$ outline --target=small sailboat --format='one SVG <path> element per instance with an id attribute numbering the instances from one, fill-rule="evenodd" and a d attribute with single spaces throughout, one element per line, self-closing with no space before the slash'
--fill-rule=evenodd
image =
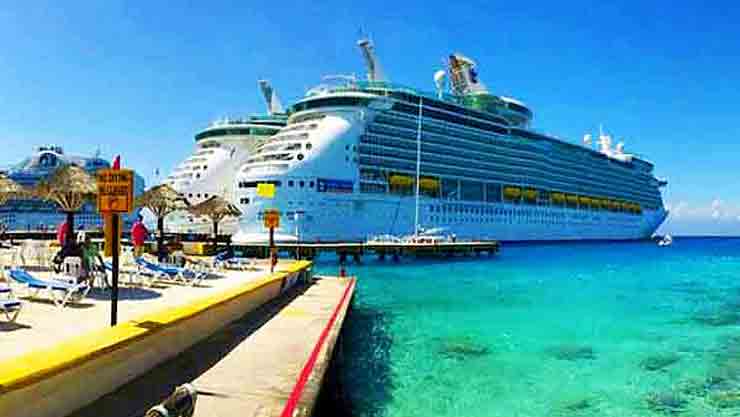
<path id="1" fill-rule="evenodd" d="M 658 246 L 664 247 L 666 246 L 670 246 L 673 242 L 673 240 L 670 234 L 668 234 L 658 241 Z"/>

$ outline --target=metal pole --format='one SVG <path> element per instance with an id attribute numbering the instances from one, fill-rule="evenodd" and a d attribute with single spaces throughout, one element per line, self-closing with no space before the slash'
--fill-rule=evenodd
<path id="1" fill-rule="evenodd" d="M 422 111 L 423 107 L 422 98 L 420 95 L 419 100 L 419 113 L 418 118 L 417 141 L 416 186 L 415 216 L 414 235 L 418 235 L 419 223 L 419 205 L 420 183 L 421 145 L 422 121 Z"/>
<path id="2" fill-rule="evenodd" d="M 118 238 L 119 230 L 119 214 L 116 213 L 111 215 L 112 225 L 111 247 L 112 249 L 112 283 L 111 306 L 111 326 L 115 326 L 117 322 L 118 286 L 119 274 L 119 247 L 120 243 Z"/>
<path id="3" fill-rule="evenodd" d="M 274 259 L 275 255 L 274 250 L 274 227 L 270 227 L 269 230 L 269 252 L 271 269 L 271 273 L 274 272 L 274 265 L 275 267 Z"/>

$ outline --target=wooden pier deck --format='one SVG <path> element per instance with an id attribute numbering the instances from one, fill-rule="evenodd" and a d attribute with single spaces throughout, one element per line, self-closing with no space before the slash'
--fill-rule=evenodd
<path id="1" fill-rule="evenodd" d="M 323 253 L 331 253 L 337 255 L 341 261 L 345 261 L 349 256 L 358 261 L 365 255 L 376 255 L 380 260 L 390 257 L 396 260 L 401 257 L 446 257 L 483 254 L 494 255 L 500 250 L 500 243 L 496 241 L 462 241 L 460 242 L 411 243 L 401 242 L 368 242 L 364 243 L 356 242 L 298 243 L 290 243 L 280 242 L 275 244 L 279 252 L 289 254 L 297 259 L 312 259 Z M 267 243 L 250 243 L 248 244 L 236 244 L 232 246 L 247 256 L 253 256 L 262 257 L 269 253 L 269 247 Z"/>

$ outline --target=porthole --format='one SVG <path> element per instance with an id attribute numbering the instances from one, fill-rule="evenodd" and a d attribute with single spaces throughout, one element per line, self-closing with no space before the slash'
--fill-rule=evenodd
<path id="1" fill-rule="evenodd" d="M 299 153 L 297 156 L 297 159 L 300 161 L 304 159 L 304 155 Z"/>

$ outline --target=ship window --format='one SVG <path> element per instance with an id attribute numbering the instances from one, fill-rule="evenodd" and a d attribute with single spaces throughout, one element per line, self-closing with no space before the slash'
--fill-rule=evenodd
<path id="1" fill-rule="evenodd" d="M 309 187 L 312 188 L 314 187 L 314 182 L 312 181 L 309 182 Z"/>
<path id="2" fill-rule="evenodd" d="M 305 146 L 307 150 L 310 150 L 312 147 L 312 145 L 309 141 Z"/>
<path id="3" fill-rule="evenodd" d="M 303 181 L 299 181 L 299 185 L 302 189 L 305 185 L 305 182 Z"/>
<path id="4" fill-rule="evenodd" d="M 361 106 L 366 105 L 369 101 L 369 99 L 356 97 L 330 97 L 326 98 L 316 99 L 296 104 L 292 108 L 290 112 L 292 113 L 319 107 L 348 106 Z"/>
<path id="5" fill-rule="evenodd" d="M 295 186 L 294 185 L 294 181 L 293 180 L 289 180 L 288 182 L 288 186 L 291 187 Z"/>

